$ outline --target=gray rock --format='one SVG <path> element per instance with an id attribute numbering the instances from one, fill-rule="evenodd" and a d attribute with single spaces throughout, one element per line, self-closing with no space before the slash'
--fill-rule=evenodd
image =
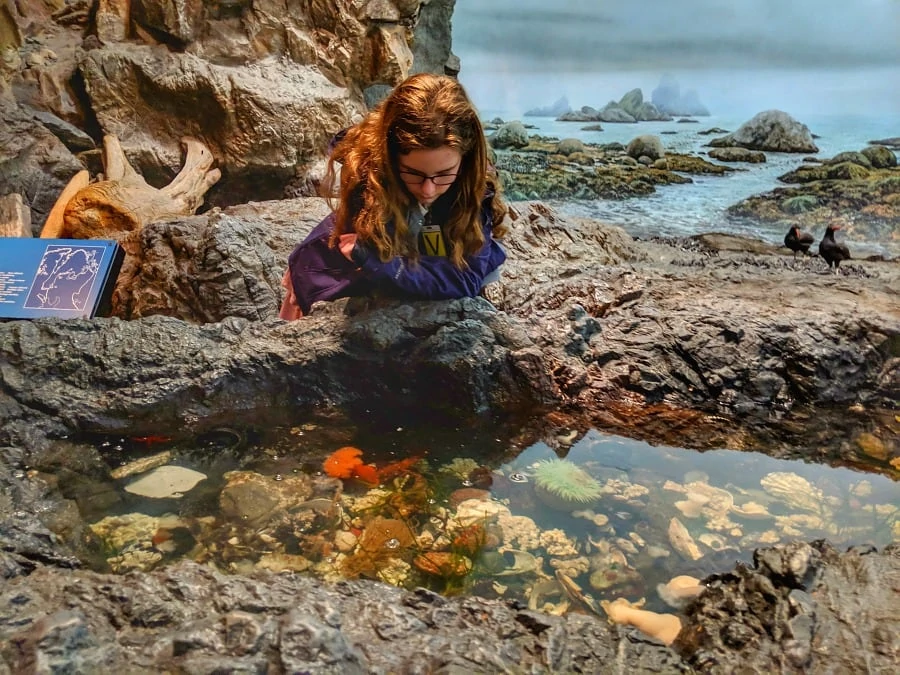
<path id="1" fill-rule="evenodd" d="M 717 576 L 691 607 L 689 619 L 673 647 L 694 666 L 705 670 L 713 667 L 714 672 L 890 672 L 900 649 L 900 615 L 896 610 L 893 587 L 900 578 L 900 547 L 893 545 L 880 554 L 870 549 L 839 553 L 823 541 L 810 544 L 797 543 L 757 552 L 755 568 L 740 566 L 733 573 Z"/>
<path id="2" fill-rule="evenodd" d="M 564 138 L 557 145 L 557 152 L 566 156 L 584 151 L 584 144 L 580 139 L 570 138 Z"/>
<path id="3" fill-rule="evenodd" d="M 759 151 L 750 150 L 740 147 L 727 147 L 725 148 L 715 148 L 707 152 L 709 156 L 720 161 L 729 162 L 740 162 L 759 163 L 767 161 L 764 153 Z"/>
<path id="4" fill-rule="evenodd" d="M 528 145 L 528 134 L 526 129 L 520 121 L 516 120 L 505 123 L 495 132 L 488 137 L 491 146 L 496 149 L 522 148 Z"/>
<path id="5" fill-rule="evenodd" d="M 834 165 L 846 162 L 854 163 L 869 169 L 873 168 L 872 162 L 864 152 L 859 152 L 850 151 L 846 152 L 842 152 L 824 161 L 824 165 Z"/>
<path id="6" fill-rule="evenodd" d="M 867 158 L 873 167 L 878 169 L 895 167 L 898 163 L 896 154 L 889 147 L 878 145 L 872 145 L 862 150 L 861 154 Z"/>
<path id="7" fill-rule="evenodd" d="M 199 671 L 253 672 L 279 670 L 325 673 L 416 672 L 567 672 L 603 669 L 615 661 L 624 672 L 682 672 L 684 667 L 670 650 L 646 641 L 614 636 L 599 618 L 577 615 L 558 617 L 525 611 L 509 603 L 472 598 L 446 599 L 424 590 L 410 592 L 372 582 L 345 582 L 332 586 L 298 575 L 225 576 L 193 563 L 182 563 L 159 571 L 132 577 L 118 577 L 81 571 L 65 573 L 49 568 L 37 569 L 30 577 L 12 580 L 0 589 L 0 655 L 14 672 L 22 672 L 32 665 L 51 664 L 56 671 L 119 670 L 130 672 Z"/>
<path id="8" fill-rule="evenodd" d="M 574 121 L 578 122 L 593 121 L 598 121 L 600 118 L 600 113 L 595 109 L 589 106 L 583 106 L 578 110 L 570 110 L 556 117 L 558 121 Z"/>
<path id="9" fill-rule="evenodd" d="M 626 148 L 626 152 L 630 157 L 640 160 L 641 157 L 647 157 L 651 162 L 661 159 L 665 157 L 665 151 L 659 137 L 654 135 L 642 135 L 636 137 L 629 142 Z"/>
<path id="10" fill-rule="evenodd" d="M 57 439 L 82 427 L 140 435 L 196 417 L 225 417 L 247 409 L 344 403 L 364 397 L 406 405 L 432 400 L 459 419 L 571 402 L 584 419 L 609 419 L 607 404 L 627 397 L 633 407 L 657 401 L 741 419 L 777 455 L 780 447 L 764 434 L 775 407 L 844 403 L 883 406 L 894 398 L 894 364 L 881 355 L 900 328 L 887 307 L 895 306 L 897 267 L 882 263 L 879 276 L 860 276 L 849 289 L 843 278 L 804 279 L 820 292 L 793 296 L 790 304 L 763 302 L 795 284 L 800 273 L 763 246 L 709 237 L 689 248 L 631 240 L 622 230 L 592 221 L 562 218 L 543 204 L 515 204 L 496 309 L 481 298 L 429 303 L 346 301 L 319 305 L 300 322 L 233 318 L 198 325 L 174 317 L 0 323 L 0 360 L 4 385 L 0 393 L 0 443 L 6 443 L 0 470 L 0 571 L 7 580 L 0 590 L 0 656 L 13 671 L 43 662 L 58 670 L 127 670 L 131 672 L 294 669 L 321 672 L 517 671 L 544 672 L 599 671 L 616 662 L 624 672 L 682 672 L 686 667 L 672 652 L 588 616 L 552 617 L 480 598 L 452 599 L 362 581 L 329 586 L 299 575 L 226 576 L 189 562 L 138 575 L 114 576 L 83 571 L 72 552 L 81 539 L 70 524 L 64 537 L 43 524 L 81 474 L 86 494 L 102 494 L 105 469 L 99 456 Z M 756 571 L 725 576 L 688 615 L 689 628 L 680 653 L 698 669 L 712 657 L 724 664 L 747 663 L 766 671 L 781 658 L 799 666 L 829 663 L 828 644 L 857 644 L 836 658 L 852 673 L 865 655 L 877 665 L 896 652 L 897 626 L 888 606 L 897 573 L 897 552 L 836 554 L 806 545 L 758 555 Z M 283 260 L 291 235 L 281 230 L 299 204 L 248 205 L 247 216 L 232 212 L 214 250 L 246 240 L 247 221 L 273 238 L 271 257 Z M 185 235 L 171 255 L 203 266 L 193 254 L 187 219 L 173 225 Z M 243 495 L 235 514 L 266 511 L 255 495 Z M 250 278 L 265 272 L 239 257 L 234 268 Z M 831 299 L 832 315 L 812 312 L 822 292 Z M 51 488 L 38 477 L 64 470 L 67 478 Z M 26 457 L 37 476 L 22 481 Z M 199 271 L 184 265 L 186 278 Z"/>
<path id="11" fill-rule="evenodd" d="M 620 108 L 617 103 L 611 102 L 594 118 L 604 122 L 613 123 L 634 123 L 638 120 L 626 111 Z"/>
<path id="12" fill-rule="evenodd" d="M 237 69 L 198 59 L 191 55 L 126 43 L 116 43 L 88 52 L 80 65 L 92 106 L 105 133 L 117 136 L 132 166 L 152 184 L 169 182 L 182 164 L 180 138 L 204 129 L 203 140 L 215 157 L 224 176 L 206 198 L 211 205 L 227 205 L 251 200 L 281 198 L 286 184 L 295 177 L 296 169 L 322 157 L 331 137 L 361 113 L 362 107 L 347 90 L 332 83 L 315 68 L 284 59 L 269 59 L 258 62 L 255 69 Z M 170 112 L 176 101 L 193 101 L 174 116 Z M 128 115 L 122 112 L 123 104 L 129 107 Z"/>
<path id="13" fill-rule="evenodd" d="M 778 110 L 769 110 L 757 114 L 733 133 L 710 141 L 709 145 L 713 147 L 727 147 L 738 146 L 753 150 L 781 152 L 797 152 L 801 153 L 818 152 L 818 148 L 814 143 L 812 135 L 807 126 L 799 122 L 786 113 Z"/>
<path id="14" fill-rule="evenodd" d="M 32 235 L 39 235 L 48 214 L 66 184 L 83 167 L 63 143 L 31 114 L 0 96 L 0 195 L 17 193 L 21 195 L 31 214 Z"/>

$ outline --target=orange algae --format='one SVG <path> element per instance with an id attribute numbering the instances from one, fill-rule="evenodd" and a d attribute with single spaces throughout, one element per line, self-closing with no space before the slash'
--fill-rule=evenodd
<path id="1" fill-rule="evenodd" d="M 412 466 L 419 462 L 419 457 L 411 457 L 388 464 L 377 472 L 381 482 L 402 474 L 408 472 Z"/>
<path id="2" fill-rule="evenodd" d="M 389 565 L 394 558 L 407 558 L 411 549 L 415 544 L 414 533 L 408 524 L 400 520 L 377 516 L 367 523 L 359 538 L 357 549 L 342 562 L 343 574 L 349 578 L 365 577 L 376 578 L 381 570 Z"/>
<path id="3" fill-rule="evenodd" d="M 379 472 L 376 467 L 370 464 L 359 464 L 353 468 L 353 477 L 357 478 L 364 483 L 373 486 L 378 485 L 380 482 Z"/>
<path id="4" fill-rule="evenodd" d="M 419 461 L 418 457 L 409 458 L 388 464 L 382 470 L 371 464 L 365 464 L 362 459 L 363 450 L 350 446 L 345 446 L 337 450 L 327 457 L 323 464 L 323 468 L 326 474 L 332 477 L 344 479 L 355 478 L 371 486 L 375 486 L 386 480 L 405 473 L 415 464 Z"/>
<path id="5" fill-rule="evenodd" d="M 338 449 L 334 452 L 324 461 L 323 466 L 325 473 L 329 476 L 337 478 L 350 478 L 354 476 L 356 468 L 364 464 L 361 458 L 362 450 L 351 446 L 347 446 Z"/>

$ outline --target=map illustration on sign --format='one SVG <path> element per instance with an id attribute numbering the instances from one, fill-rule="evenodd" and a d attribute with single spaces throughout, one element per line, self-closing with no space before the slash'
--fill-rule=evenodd
<path id="1" fill-rule="evenodd" d="M 0 320 L 51 317 L 70 319 L 102 317 L 110 315 L 112 298 L 119 272 L 124 259 L 124 251 L 115 240 L 91 240 L 18 237 L 0 237 Z"/>
<path id="2" fill-rule="evenodd" d="M 47 246 L 38 266 L 33 282 L 24 305 L 28 309 L 51 309 L 84 312 L 91 297 L 91 290 L 97 282 L 105 249 L 100 246 L 76 246 L 58 245 Z"/>

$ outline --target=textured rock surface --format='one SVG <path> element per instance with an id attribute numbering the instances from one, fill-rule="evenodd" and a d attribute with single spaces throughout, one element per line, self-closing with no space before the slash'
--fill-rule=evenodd
<path id="1" fill-rule="evenodd" d="M 709 145 L 713 147 L 726 147 L 737 146 L 753 150 L 780 152 L 811 153 L 819 152 L 810 131 L 806 125 L 801 123 L 783 111 L 775 110 L 768 110 L 759 113 L 733 133 L 710 141 Z"/>
<path id="2" fill-rule="evenodd" d="M 96 148 L 104 135 L 117 135 L 132 166 L 153 186 L 166 185 L 181 167 L 180 137 L 196 137 L 211 149 L 224 177 L 206 199 L 210 205 L 236 204 L 252 199 L 276 199 L 288 194 L 309 194 L 331 136 L 360 117 L 365 109 L 363 90 L 394 85 L 412 72 L 458 72 L 458 60 L 450 51 L 450 20 L 455 0 L 388 0 L 347 5 L 317 2 L 296 4 L 286 12 L 283 4 L 266 0 L 251 3 L 158 2 L 151 0 L 130 3 L 54 2 L 23 0 L 2 14 L 1 30 L 19 50 L 9 50 L 0 64 L 0 195 L 18 191 L 28 203 L 35 235 L 64 184 L 78 171 L 87 167 L 93 175 L 102 172 Z"/>
<path id="3" fill-rule="evenodd" d="M 599 619 L 582 615 L 553 617 L 495 601 L 447 599 L 427 591 L 409 592 L 373 583 L 349 582 L 328 586 L 297 575 L 224 576 L 186 562 L 158 573 L 119 577 L 43 568 L 26 577 L 9 580 L 0 593 L 0 655 L 10 673 L 40 670 L 91 672 L 224 672 L 407 673 L 444 672 L 488 673 L 509 672 L 685 672 L 686 668 L 672 651 L 644 640 L 613 635 Z"/>
<path id="4" fill-rule="evenodd" d="M 733 672 L 738 663 L 748 672 L 791 673 L 826 672 L 893 672 L 900 657 L 900 610 L 895 599 L 900 581 L 900 546 L 895 544 L 880 554 L 862 546 L 840 554 L 822 541 L 811 544 L 799 543 L 756 552 L 753 568 L 739 565 L 736 571 L 708 579 L 707 589 L 688 611 L 690 616 L 674 646 L 694 667 L 711 672 Z"/>

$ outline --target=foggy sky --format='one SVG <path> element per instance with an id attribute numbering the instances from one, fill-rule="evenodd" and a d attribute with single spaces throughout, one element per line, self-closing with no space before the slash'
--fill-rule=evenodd
<path id="1" fill-rule="evenodd" d="M 900 88 L 900 0 L 457 0 L 453 18 L 453 51 L 460 57 L 464 73 L 500 70 L 511 72 L 702 68 L 850 68 L 871 66 L 898 67 L 895 87 Z"/>

